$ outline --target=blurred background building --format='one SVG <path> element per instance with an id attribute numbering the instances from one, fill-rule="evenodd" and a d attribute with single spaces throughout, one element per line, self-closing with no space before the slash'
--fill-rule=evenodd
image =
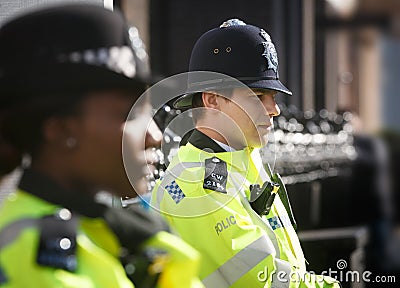
<path id="1" fill-rule="evenodd" d="M 396 0 L 225 0 L 214 1 L 162 0 L 77 0 L 73 2 L 92 2 L 113 9 L 121 9 L 131 23 L 137 27 L 150 55 L 153 73 L 160 78 L 187 71 L 191 50 L 195 42 L 205 31 L 218 26 L 228 18 L 238 18 L 247 23 L 263 27 L 271 36 L 278 51 L 281 81 L 293 91 L 294 97 L 277 97 L 283 114 L 275 120 L 275 136 L 267 148 L 275 152 L 274 168 L 284 176 L 298 224 L 299 235 L 303 243 L 310 270 L 318 272 L 331 268 L 340 271 L 356 270 L 361 271 L 368 269 L 376 275 L 397 275 L 397 285 L 392 283 L 367 283 L 363 281 L 345 281 L 342 287 L 399 287 L 400 279 L 399 225 L 400 159 L 400 20 L 400 1 Z M 0 23 L 12 15 L 30 7 L 67 0 L 0 0 Z M 5 181 L 0 191 L 0 203 L 10 186 L 10 181 Z M 173 116 L 174 111 L 168 109 L 160 119 L 165 122 Z M 346 267 L 336 268 L 340 259 L 347 261 Z M 264 159 L 269 162 L 267 152 Z"/>

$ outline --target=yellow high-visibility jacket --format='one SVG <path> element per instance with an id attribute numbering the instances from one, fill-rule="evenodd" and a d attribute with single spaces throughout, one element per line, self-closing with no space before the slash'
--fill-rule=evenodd
<path id="1" fill-rule="evenodd" d="M 250 196 L 249 188 L 251 184 L 262 184 L 269 179 L 257 150 L 248 148 L 233 152 L 222 152 L 221 148 L 209 142 L 213 140 L 196 130 L 189 139 L 189 143 L 180 147 L 176 156 L 172 159 L 163 179 L 157 183 L 153 191 L 151 204 L 164 215 L 170 225 L 182 239 L 190 244 L 202 254 L 200 277 L 205 287 L 340 287 L 339 283 L 332 278 L 313 275 L 306 272 L 304 256 L 298 238 L 280 198 L 277 194 L 268 215 L 260 217 L 251 207 L 248 200 Z M 193 142 L 201 142 L 193 144 L 191 138 L 197 137 Z"/>
<path id="2" fill-rule="evenodd" d="M 119 259 L 121 251 L 121 245 L 116 235 L 105 221 L 101 218 L 94 218 L 77 215 L 76 232 L 76 240 L 75 244 L 67 232 L 53 243 L 47 243 L 52 250 L 47 252 L 41 260 L 47 261 L 47 265 L 39 264 L 39 253 L 41 242 L 42 229 L 47 230 L 41 223 L 44 218 L 56 215 L 62 218 L 69 215 L 69 210 L 53 204 L 24 191 L 19 190 L 9 196 L 2 205 L 0 209 L 0 288 L 27 287 L 34 287 L 43 288 L 50 287 L 87 288 L 134 287 Z M 199 253 L 189 245 L 176 236 L 164 231 L 160 231 L 146 240 L 138 249 L 137 255 L 146 250 L 163 250 L 160 259 L 148 267 L 150 273 L 159 274 L 156 287 L 166 288 L 173 287 L 203 287 L 197 275 L 199 263 Z M 65 256 L 64 252 L 71 248 L 71 240 L 76 247 L 74 255 L 75 260 Z M 61 254 L 55 256 L 60 250 Z M 142 220 L 138 219 L 138 224 Z M 60 225 L 64 225 L 61 220 Z M 60 191 L 52 191 L 56 193 Z"/>

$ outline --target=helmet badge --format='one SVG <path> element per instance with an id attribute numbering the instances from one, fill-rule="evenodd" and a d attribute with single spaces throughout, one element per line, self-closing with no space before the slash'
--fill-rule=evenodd
<path id="1" fill-rule="evenodd" d="M 260 29 L 260 33 L 261 37 L 266 41 L 262 42 L 264 49 L 262 55 L 265 59 L 266 58 L 268 64 L 267 69 L 272 69 L 276 73 L 277 73 L 278 67 L 278 59 L 276 50 L 274 45 L 272 42 L 270 37 L 267 32 L 266 32 L 262 29 Z"/>
<path id="2" fill-rule="evenodd" d="M 234 26 L 245 26 L 246 24 L 246 23 L 239 19 L 235 18 L 234 19 L 230 19 L 222 23 L 219 28 L 222 28 Z"/>

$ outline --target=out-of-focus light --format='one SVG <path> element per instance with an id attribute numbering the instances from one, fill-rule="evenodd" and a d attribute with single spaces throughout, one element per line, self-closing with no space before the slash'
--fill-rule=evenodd
<path id="1" fill-rule="evenodd" d="M 358 0 L 326 0 L 339 15 L 344 17 L 348 17 L 352 15 L 354 13 L 358 6 L 359 2 Z"/>
<path id="2" fill-rule="evenodd" d="M 353 78 L 354 78 L 352 73 L 347 71 L 348 72 L 344 72 L 340 74 L 340 79 L 343 84 L 351 84 L 353 80 Z"/>
<path id="3" fill-rule="evenodd" d="M 112 11 L 113 11 L 113 0 L 104 0 L 104 8 L 108 9 Z"/>

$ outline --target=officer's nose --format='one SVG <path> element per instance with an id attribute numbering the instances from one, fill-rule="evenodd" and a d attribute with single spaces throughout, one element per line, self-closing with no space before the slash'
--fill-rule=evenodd
<path id="1" fill-rule="evenodd" d="M 264 97 L 263 102 L 264 107 L 267 113 L 271 118 L 280 115 L 280 109 L 275 100 L 273 96 L 266 96 L 268 97 Z"/>
<path id="2" fill-rule="evenodd" d="M 280 109 L 278 105 L 276 104 L 278 103 L 274 103 L 274 104 L 271 109 L 267 110 L 269 114 L 270 117 L 274 117 L 280 115 Z"/>
<path id="3" fill-rule="evenodd" d="M 155 122 L 153 121 L 155 120 L 151 120 L 151 121 L 146 132 L 145 144 L 145 148 L 158 147 L 160 146 L 162 138 L 162 133 Z"/>

